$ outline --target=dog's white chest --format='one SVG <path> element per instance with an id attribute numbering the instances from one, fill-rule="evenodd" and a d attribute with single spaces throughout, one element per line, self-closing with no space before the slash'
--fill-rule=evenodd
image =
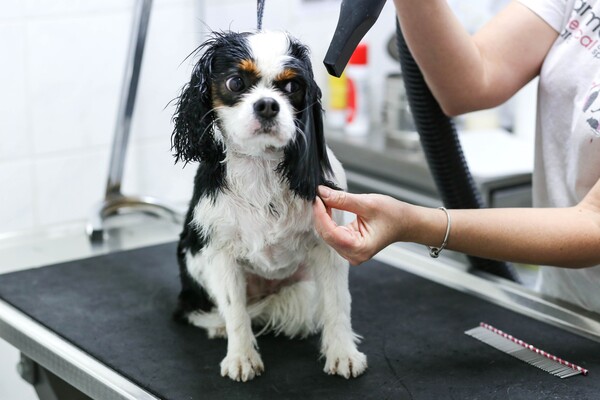
<path id="1" fill-rule="evenodd" d="M 269 176 L 261 179 L 260 174 L 255 174 L 251 185 L 244 185 L 244 190 L 237 190 L 236 181 L 213 200 L 207 199 L 200 202 L 195 210 L 194 219 L 209 238 L 210 246 L 226 252 L 239 262 L 248 272 L 270 279 L 283 279 L 293 274 L 302 263 L 306 261 L 306 256 L 318 243 L 313 229 L 312 208 L 310 203 L 299 198 L 283 188 L 278 177 Z"/>

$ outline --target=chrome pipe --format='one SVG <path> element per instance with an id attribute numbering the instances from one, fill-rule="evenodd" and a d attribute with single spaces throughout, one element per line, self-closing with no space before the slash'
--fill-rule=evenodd
<path id="1" fill-rule="evenodd" d="M 138 86 L 153 0 L 137 0 L 135 4 L 129 46 L 121 92 L 113 141 L 105 196 L 104 200 L 95 206 L 89 219 L 86 228 L 87 234 L 92 242 L 101 242 L 104 237 L 104 220 L 110 216 L 118 214 L 120 210 L 149 212 L 158 216 L 169 215 L 177 222 L 181 221 L 182 214 L 173 207 L 160 200 L 145 196 L 124 196 L 121 191 L 125 162 Z"/>
<path id="2" fill-rule="evenodd" d="M 152 0 L 137 0 L 133 16 L 132 28 L 129 45 L 129 52 L 127 57 L 115 130 L 109 167 L 109 173 L 106 190 L 106 199 L 115 194 L 120 194 L 126 155 L 130 133 L 132 117 L 134 109 L 142 62 L 152 5 Z"/>

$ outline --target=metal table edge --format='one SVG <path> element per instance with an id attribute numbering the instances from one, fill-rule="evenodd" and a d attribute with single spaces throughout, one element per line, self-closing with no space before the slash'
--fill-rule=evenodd
<path id="1" fill-rule="evenodd" d="M 0 337 L 42 366 L 90 397 L 99 400 L 159 400 L 158 398 L 142 389 L 137 385 L 102 363 L 6 302 L 0 298 Z"/>
<path id="2" fill-rule="evenodd" d="M 374 259 L 394 267 L 443 285 L 477 297 L 516 312 L 600 343 L 600 318 L 595 318 L 596 314 L 548 299 L 530 289 L 502 280 L 492 280 L 460 270 L 439 260 L 433 259 L 397 245 L 391 245 L 378 253 Z"/>

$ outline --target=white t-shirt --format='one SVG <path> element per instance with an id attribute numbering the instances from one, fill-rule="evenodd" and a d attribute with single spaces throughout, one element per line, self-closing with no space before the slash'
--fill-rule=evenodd
<path id="1" fill-rule="evenodd" d="M 539 84 L 535 153 L 535 167 L 533 177 L 533 202 L 535 207 L 566 207 L 578 204 L 600 177 L 600 0 L 518 0 L 544 20 L 559 33 L 559 37 L 550 50 L 542 66 Z M 574 303 L 593 311 L 600 312 L 600 266 L 578 270 L 548 267 L 541 267 L 537 286 L 542 293 Z"/>

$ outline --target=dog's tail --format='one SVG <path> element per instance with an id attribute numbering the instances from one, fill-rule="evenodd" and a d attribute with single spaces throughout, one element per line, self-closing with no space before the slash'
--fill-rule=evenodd
<path id="1" fill-rule="evenodd" d="M 252 319 L 262 328 L 257 335 L 260 335 L 267 332 L 273 332 L 275 335 L 284 334 L 289 337 L 305 337 L 315 332 L 317 328 L 316 323 L 316 302 L 308 299 L 316 299 L 316 289 L 314 281 L 301 281 L 289 286 L 285 287 L 275 294 L 271 295 L 264 299 L 268 301 L 262 313 Z"/>
<path id="2" fill-rule="evenodd" d="M 315 302 L 306 300 L 314 298 L 316 288 L 314 282 L 304 281 L 283 288 L 278 292 L 268 296 L 254 303 L 248 305 L 247 310 L 252 322 L 262 328 L 256 335 L 261 335 L 268 332 L 272 332 L 277 335 L 282 333 L 290 337 L 305 337 L 315 332 L 317 328 L 316 323 Z M 187 315 L 187 321 L 191 324 L 206 329 L 225 329 L 225 321 L 223 316 L 214 308 L 211 312 L 193 311 Z"/>
<path id="3" fill-rule="evenodd" d="M 199 327 L 207 329 L 214 329 L 225 328 L 225 321 L 222 315 L 221 315 L 216 308 L 209 312 L 198 310 L 191 312 L 185 317 L 190 324 Z M 252 320 L 260 317 L 268 307 L 271 301 L 271 295 L 261 300 L 248 306 L 248 312 Z"/>

